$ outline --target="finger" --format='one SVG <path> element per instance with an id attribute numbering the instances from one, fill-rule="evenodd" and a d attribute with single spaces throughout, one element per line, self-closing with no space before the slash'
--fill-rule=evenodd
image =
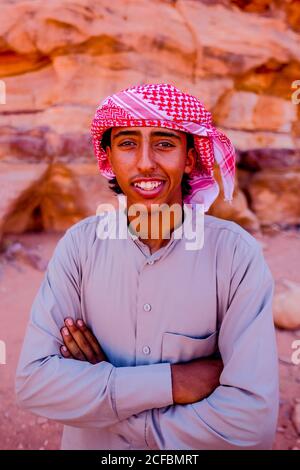
<path id="1" fill-rule="evenodd" d="M 73 357 L 66 344 L 66 337 L 68 334 L 69 333 L 68 330 L 63 331 L 63 328 L 60 329 L 61 333 L 62 339 L 64 343 L 64 345 L 62 346 L 60 346 L 60 350 L 63 356 L 66 357 Z M 68 345 L 68 342 L 67 343 Z"/>
<path id="2" fill-rule="evenodd" d="M 80 318 L 78 321 L 77 319 L 77 325 L 80 330 L 84 335 L 87 340 L 91 346 L 98 360 L 106 360 L 106 357 L 97 339 L 92 332 Z"/>
<path id="3" fill-rule="evenodd" d="M 61 332 L 63 339 L 64 343 L 68 350 L 75 359 L 79 360 L 86 361 L 86 359 L 84 355 L 80 349 L 77 344 L 67 327 L 62 327 Z"/>
<path id="4" fill-rule="evenodd" d="M 96 362 L 96 356 L 91 346 L 83 333 L 80 329 L 78 329 L 72 318 L 67 318 L 65 321 L 65 325 L 66 324 L 68 329 L 76 343 L 78 347 L 89 362 L 94 363 Z"/>
<path id="5" fill-rule="evenodd" d="M 68 349 L 65 345 L 61 346 L 60 345 L 60 350 L 63 357 L 66 358 L 72 358 L 72 356 Z"/>

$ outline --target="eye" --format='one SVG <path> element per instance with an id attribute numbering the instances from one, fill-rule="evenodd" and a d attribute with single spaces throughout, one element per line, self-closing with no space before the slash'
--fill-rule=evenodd
<path id="1" fill-rule="evenodd" d="M 124 141 L 119 144 L 118 145 L 118 146 L 123 147 L 127 147 L 131 146 L 135 144 L 133 141 L 125 140 L 127 141 Z"/>
<path id="2" fill-rule="evenodd" d="M 164 142 L 159 142 L 158 145 L 159 147 L 166 148 L 174 147 L 174 144 L 171 143 L 166 141 L 162 141 Z"/>

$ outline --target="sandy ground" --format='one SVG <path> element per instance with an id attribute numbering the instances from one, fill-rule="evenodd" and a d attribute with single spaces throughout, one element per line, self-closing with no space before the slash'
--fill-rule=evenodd
<path id="1" fill-rule="evenodd" d="M 8 237 L 8 242 L 17 241 L 22 245 L 10 245 L 20 247 L 8 257 L 0 254 L 0 297 L 1 301 L 0 328 L 0 339 L 6 343 L 7 351 L 7 365 L 0 365 L 0 449 L 59 449 L 61 426 L 44 418 L 37 417 L 18 408 L 14 398 L 14 378 L 16 366 L 32 301 L 42 279 L 43 275 L 41 264 L 49 259 L 57 242 L 61 235 L 53 234 L 26 234 L 21 236 Z M 300 436 L 296 432 L 290 420 L 292 408 L 295 402 L 300 399 L 300 366 L 296 366 L 291 363 L 291 345 L 294 339 L 300 339 L 300 330 L 296 331 L 277 331 L 280 371 L 280 384 L 281 392 L 279 421 L 274 449 L 300 449 Z M 300 283 L 300 233 L 294 232 L 277 232 L 260 236 L 259 240 L 263 243 L 265 255 L 274 276 L 278 284 L 283 279 L 288 279 Z"/>

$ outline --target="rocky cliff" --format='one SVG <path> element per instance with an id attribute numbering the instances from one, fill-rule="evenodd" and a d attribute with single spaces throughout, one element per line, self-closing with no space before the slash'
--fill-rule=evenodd
<path id="1" fill-rule="evenodd" d="M 0 104 L 0 232 L 51 229 L 63 230 L 86 215 L 94 213 L 98 202 L 112 199 L 105 180 L 99 175 L 93 153 L 89 133 L 90 122 L 98 102 L 108 94 L 134 84 L 152 82 L 169 82 L 199 97 L 212 112 L 216 124 L 230 136 L 238 151 L 238 185 L 233 206 L 225 206 L 221 197 L 213 206 L 212 213 L 235 220 L 253 231 L 261 226 L 300 224 L 299 184 L 300 180 L 300 106 L 292 102 L 298 91 L 291 84 L 300 78 L 300 5 L 298 1 L 278 1 L 120 0 L 89 0 L 13 1 L 1 0 L 0 45 L 0 84 L 6 87 L 6 104 Z"/>

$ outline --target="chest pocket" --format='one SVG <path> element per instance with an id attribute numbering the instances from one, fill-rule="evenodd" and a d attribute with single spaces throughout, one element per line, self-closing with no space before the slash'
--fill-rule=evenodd
<path id="1" fill-rule="evenodd" d="M 171 363 L 186 362 L 190 361 L 190 360 L 209 356 L 213 354 L 217 351 L 217 343 L 218 333 L 217 331 L 204 338 L 197 338 L 179 334 L 167 332 L 163 333 L 162 344 L 162 361 Z"/>

